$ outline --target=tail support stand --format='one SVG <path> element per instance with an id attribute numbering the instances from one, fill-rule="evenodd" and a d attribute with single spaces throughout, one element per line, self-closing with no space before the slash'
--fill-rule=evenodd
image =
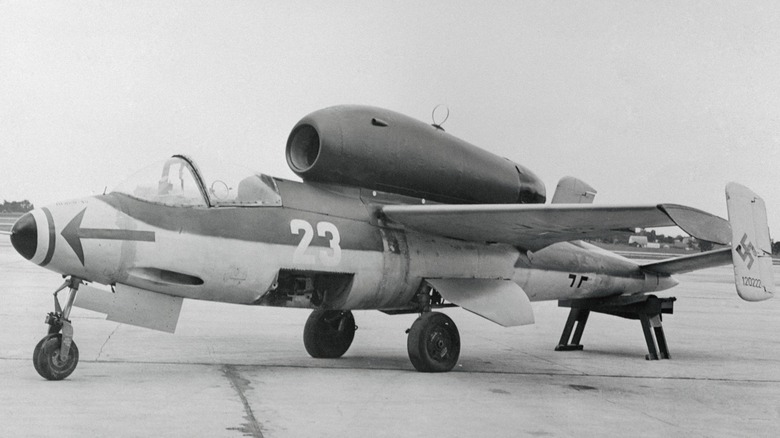
<path id="1" fill-rule="evenodd" d="M 604 299 L 559 300 L 559 307 L 569 307 L 571 310 L 558 345 L 554 350 L 559 351 L 583 350 L 580 341 L 590 312 L 602 313 L 640 321 L 649 352 L 646 356 L 646 360 L 671 359 L 662 324 L 662 313 L 672 314 L 675 297 L 659 298 L 653 295 L 641 295 L 639 296 L 616 297 Z"/>
<path id="2" fill-rule="evenodd" d="M 588 310 L 575 307 L 572 307 L 561 337 L 558 346 L 556 346 L 555 351 L 567 351 L 582 350 L 583 346 L 580 342 L 590 311 Z M 572 338 L 571 336 L 575 323 L 578 324 Z M 571 338 L 571 343 L 569 343 L 570 336 Z"/>

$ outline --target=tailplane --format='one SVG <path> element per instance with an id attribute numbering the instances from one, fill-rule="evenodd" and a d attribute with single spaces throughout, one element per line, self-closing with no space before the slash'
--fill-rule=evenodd
<path id="1" fill-rule="evenodd" d="M 759 301 L 773 298 L 775 289 L 772 268 L 771 246 L 765 204 L 763 200 L 749 189 L 739 184 L 731 182 L 726 187 L 726 196 L 729 220 L 732 230 L 731 253 L 734 267 L 736 288 L 740 297 L 748 301 Z"/>

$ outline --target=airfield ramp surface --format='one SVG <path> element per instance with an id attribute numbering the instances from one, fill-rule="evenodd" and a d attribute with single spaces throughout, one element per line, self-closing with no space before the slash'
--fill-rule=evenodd
<path id="1" fill-rule="evenodd" d="M 16 221 L 23 213 L 0 213 L 0 232 L 10 232 L 13 225 Z"/>
<path id="2" fill-rule="evenodd" d="M 450 374 L 415 373 L 407 357 L 405 331 L 416 315 L 389 316 L 364 310 L 355 314 L 359 327 L 352 347 L 341 360 L 310 359 L 302 346 L 302 330 L 308 313 L 304 311 L 185 301 L 177 334 L 171 335 L 105 321 L 101 315 L 77 308 L 72 315 L 81 362 L 72 377 L 60 382 L 45 381 L 32 369 L 32 349 L 45 332 L 44 315 L 53 309 L 51 293 L 61 282 L 61 278 L 24 260 L 14 252 L 5 235 L 0 238 L 0 372 L 2 379 L 0 423 L 3 436 L 134 436 L 285 437 L 508 436 L 775 436 L 780 419 L 780 300 L 749 304 L 737 298 L 729 266 L 680 276 L 681 284 L 669 292 L 678 297 L 674 313 L 663 320 L 673 360 L 645 361 L 646 349 L 639 322 L 592 314 L 583 338 L 584 351 L 554 352 L 568 312 L 553 302 L 535 303 L 536 325 L 506 329 L 460 309 L 447 310 L 461 329 L 462 349 L 459 365 Z"/>

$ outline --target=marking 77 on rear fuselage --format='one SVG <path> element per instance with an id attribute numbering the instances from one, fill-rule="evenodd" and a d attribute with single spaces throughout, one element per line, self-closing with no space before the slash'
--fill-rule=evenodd
<path id="1" fill-rule="evenodd" d="M 573 274 L 569 274 L 568 277 L 571 281 L 569 287 L 575 287 L 575 281 L 576 283 L 576 288 L 580 288 L 582 286 L 583 282 L 587 282 L 589 278 L 589 277 L 582 275 Z M 577 281 L 578 276 L 579 277 L 579 281 L 577 282 Z"/>

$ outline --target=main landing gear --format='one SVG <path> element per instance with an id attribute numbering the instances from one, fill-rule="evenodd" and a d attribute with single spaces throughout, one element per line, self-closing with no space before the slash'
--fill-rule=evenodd
<path id="1" fill-rule="evenodd" d="M 304 345 L 309 355 L 315 358 L 338 358 L 345 354 L 351 345 L 357 327 L 351 311 L 331 310 L 325 310 L 319 309 L 312 312 L 307 321 L 304 328 Z"/>
<path id="2" fill-rule="evenodd" d="M 460 336 L 455 323 L 445 314 L 428 310 L 422 313 L 408 330 L 407 347 L 409 357 L 415 369 L 422 372 L 448 372 L 457 364 L 460 351 Z M 311 358 L 340 358 L 351 346 L 357 328 L 354 317 L 350 311 L 318 309 L 311 313 L 304 327 L 304 345 Z"/>
<path id="3" fill-rule="evenodd" d="M 69 317 L 78 288 L 81 283 L 81 279 L 70 277 L 54 293 L 55 311 L 48 314 L 45 322 L 49 325 L 48 334 L 38 342 L 34 350 L 33 357 L 33 362 L 36 372 L 48 380 L 61 380 L 69 376 L 75 369 L 78 363 L 79 354 L 77 346 L 73 340 L 73 329 Z M 69 294 L 65 307 L 61 308 L 57 296 L 64 288 L 69 288 Z"/>
<path id="4" fill-rule="evenodd" d="M 458 329 L 450 317 L 443 313 L 427 311 L 423 313 L 413 324 L 408 332 L 407 347 L 409 357 L 415 369 L 421 372 L 446 372 L 451 370 L 457 363 L 460 351 L 460 339 Z"/>

